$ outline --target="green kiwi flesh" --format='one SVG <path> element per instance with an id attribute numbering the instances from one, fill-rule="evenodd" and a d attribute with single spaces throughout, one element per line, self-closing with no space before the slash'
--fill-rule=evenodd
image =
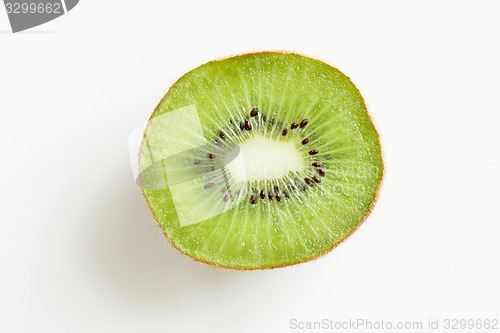
<path id="1" fill-rule="evenodd" d="M 215 266 L 238 269 L 259 269 L 279 267 L 305 262 L 328 252 L 350 235 L 360 224 L 372 208 L 382 179 L 383 167 L 379 137 L 373 125 L 361 95 L 349 78 L 335 68 L 318 60 L 292 53 L 263 52 L 236 56 L 206 63 L 182 76 L 169 90 L 154 111 L 148 123 L 139 155 L 139 161 L 143 193 L 155 218 L 165 235 L 178 250 L 195 259 Z"/>

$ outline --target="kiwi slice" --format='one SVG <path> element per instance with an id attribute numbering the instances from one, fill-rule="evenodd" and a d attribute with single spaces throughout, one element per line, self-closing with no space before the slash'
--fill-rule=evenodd
<path id="1" fill-rule="evenodd" d="M 154 111 L 148 123 L 139 154 L 140 180 L 144 195 L 157 222 L 166 236 L 178 250 L 199 261 L 220 267 L 240 269 L 258 269 L 279 267 L 305 262 L 328 252 L 345 239 L 360 225 L 373 206 L 383 174 L 383 164 L 379 139 L 358 89 L 343 73 L 321 61 L 293 53 L 263 52 L 231 57 L 206 63 L 182 76 L 170 89 Z"/>

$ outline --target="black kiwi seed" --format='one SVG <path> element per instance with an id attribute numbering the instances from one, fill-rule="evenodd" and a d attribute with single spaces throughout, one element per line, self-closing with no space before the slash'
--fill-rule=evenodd
<path id="1" fill-rule="evenodd" d="M 321 179 L 319 177 L 315 176 L 312 177 L 312 178 L 316 183 L 320 183 L 321 181 Z"/>
<path id="2" fill-rule="evenodd" d="M 325 176 L 326 175 L 326 171 L 323 169 L 318 169 L 318 173 L 322 176 Z"/>
<path id="3" fill-rule="evenodd" d="M 309 143 L 309 139 L 307 138 L 304 139 L 304 141 L 303 139 L 301 143 L 304 145 L 308 143 Z"/>
<path id="4" fill-rule="evenodd" d="M 283 128 L 282 135 L 283 136 L 285 136 L 287 134 L 288 130 L 285 128 L 284 130 Z"/>
<path id="5" fill-rule="evenodd" d="M 289 198 L 289 192 L 288 191 L 284 191 L 283 193 L 286 198 Z"/>
<path id="6" fill-rule="evenodd" d="M 304 180 L 308 185 L 313 186 L 314 184 L 312 180 L 308 178 L 304 178 Z"/>
<path id="7" fill-rule="evenodd" d="M 309 155 L 314 155 L 318 154 L 319 151 L 316 149 L 312 149 L 314 150 L 309 151 Z"/>
<path id="8" fill-rule="evenodd" d="M 211 159 L 215 158 L 215 155 L 210 153 L 206 156 L 210 159 Z"/>
<path id="9" fill-rule="evenodd" d="M 258 113 L 259 112 L 258 108 L 255 108 L 251 110 L 250 115 L 251 117 L 255 117 Z"/>
<path id="10" fill-rule="evenodd" d="M 266 196 L 264 190 L 262 190 L 261 189 L 260 194 L 261 199 L 265 199 Z"/>
<path id="11" fill-rule="evenodd" d="M 300 124 L 300 128 L 304 128 L 309 122 L 309 120 L 307 119 L 303 119 Z"/>
<path id="12" fill-rule="evenodd" d="M 265 122 L 267 121 L 267 116 L 266 115 L 262 115 L 262 119 L 264 123 Z"/>
<path id="13" fill-rule="evenodd" d="M 279 191 L 279 187 L 276 185 L 274 185 L 274 190 L 277 194 Z"/>
<path id="14" fill-rule="evenodd" d="M 251 123 L 247 120 L 246 119 L 244 126 L 245 126 L 245 130 L 251 130 L 252 128 Z"/>
<path id="15" fill-rule="evenodd" d="M 201 163 L 201 161 L 197 159 L 195 159 L 193 163 L 193 164 L 197 165 Z"/>
<path id="16" fill-rule="evenodd" d="M 255 204 L 256 202 L 256 196 L 252 194 L 250 198 L 250 202 L 251 204 Z"/>
<path id="17" fill-rule="evenodd" d="M 273 198 L 272 192 L 270 190 L 268 193 L 268 199 L 272 200 Z"/>
<path id="18" fill-rule="evenodd" d="M 225 137 L 225 136 L 224 132 L 220 131 L 219 133 L 219 137 L 222 139 L 226 138 Z"/>
<path id="19" fill-rule="evenodd" d="M 281 202 L 282 199 L 279 193 L 276 193 L 276 200 L 279 202 Z"/>
<path id="20" fill-rule="evenodd" d="M 230 195 L 226 194 L 223 199 L 224 202 L 227 202 L 229 200 L 229 196 Z"/>
<path id="21" fill-rule="evenodd" d="M 245 123 L 244 122 L 240 122 L 240 125 L 239 126 L 241 130 L 245 130 Z"/>
<path id="22" fill-rule="evenodd" d="M 313 161 L 312 166 L 316 167 L 320 167 L 323 165 L 319 162 L 314 162 Z"/>
<path id="23" fill-rule="evenodd" d="M 291 125 L 291 129 L 294 129 L 298 127 L 300 125 L 296 122 L 293 122 Z"/>
<path id="24" fill-rule="evenodd" d="M 208 183 L 204 185 L 204 188 L 207 189 L 212 188 L 214 185 L 214 183 Z"/>

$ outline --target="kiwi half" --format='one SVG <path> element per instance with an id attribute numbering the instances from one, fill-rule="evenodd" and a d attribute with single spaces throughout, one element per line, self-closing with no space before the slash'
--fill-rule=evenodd
<path id="1" fill-rule="evenodd" d="M 359 91 L 347 76 L 324 62 L 297 54 L 280 52 L 262 52 L 231 57 L 206 63 L 182 76 L 170 89 L 154 111 L 148 123 L 139 155 L 140 180 L 144 195 L 157 222 L 166 236 L 177 249 L 196 260 L 220 267 L 240 269 L 258 269 L 279 267 L 305 262 L 328 252 L 350 235 L 362 222 L 374 204 L 383 173 L 383 164 L 379 139 Z"/>

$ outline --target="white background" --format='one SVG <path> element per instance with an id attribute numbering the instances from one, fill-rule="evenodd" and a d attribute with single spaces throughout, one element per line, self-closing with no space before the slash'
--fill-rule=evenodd
<path id="1" fill-rule="evenodd" d="M 65 16 L 24 33 L 11 34 L 5 9 L 0 9 L 0 332 L 294 332 L 289 321 L 345 320 L 363 318 L 373 321 L 425 321 L 431 319 L 462 318 L 500 318 L 500 221 L 498 210 L 500 199 L 499 12 L 498 2 L 492 1 L 196 1 L 83 1 Z M 275 49 L 295 51 L 327 61 L 351 77 L 363 94 L 382 138 L 386 165 L 386 176 L 376 209 L 357 233 L 329 255 L 307 264 L 270 271 L 242 272 L 218 271 L 181 256 L 164 239 L 133 180 L 127 149 L 127 136 L 131 130 L 145 121 L 170 85 L 185 72 L 211 59 L 244 52 Z"/>

